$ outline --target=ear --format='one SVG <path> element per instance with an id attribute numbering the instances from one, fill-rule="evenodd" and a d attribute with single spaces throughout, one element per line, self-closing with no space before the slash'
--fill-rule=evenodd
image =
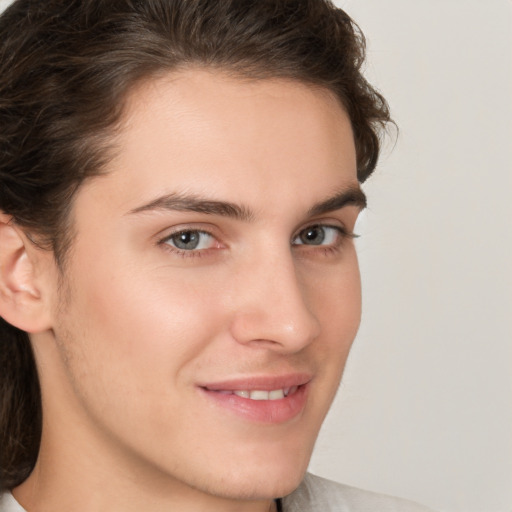
<path id="1" fill-rule="evenodd" d="M 11 217 L 0 211 L 0 316 L 10 324 L 24 331 L 31 333 L 41 332 L 50 328 L 49 306 L 45 301 L 45 296 L 36 278 L 35 251 L 30 241 L 19 227 L 15 225 Z"/>

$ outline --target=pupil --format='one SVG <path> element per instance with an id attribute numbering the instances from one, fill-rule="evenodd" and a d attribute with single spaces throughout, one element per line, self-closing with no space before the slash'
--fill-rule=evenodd
<path id="1" fill-rule="evenodd" d="M 184 232 L 177 235 L 173 240 L 176 246 L 181 249 L 187 249 L 189 250 L 194 249 L 198 246 L 199 242 L 199 232 L 188 231 L 190 232 Z"/>
<path id="2" fill-rule="evenodd" d="M 323 242 L 325 238 L 325 234 L 323 229 L 319 227 L 313 227 L 304 231 L 301 237 L 302 242 L 312 245 L 319 245 Z"/>

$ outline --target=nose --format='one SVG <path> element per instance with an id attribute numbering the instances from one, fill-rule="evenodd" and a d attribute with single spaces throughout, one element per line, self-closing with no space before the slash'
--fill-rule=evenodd
<path id="1" fill-rule="evenodd" d="M 235 340 L 242 344 L 261 347 L 265 346 L 283 352 L 298 352 L 320 335 L 320 324 L 308 301 L 308 286 L 299 279 L 293 258 L 288 248 L 286 255 L 267 255 L 254 258 L 244 268 L 239 269 L 233 294 L 234 300 L 234 312 L 231 325 L 231 334 Z"/>

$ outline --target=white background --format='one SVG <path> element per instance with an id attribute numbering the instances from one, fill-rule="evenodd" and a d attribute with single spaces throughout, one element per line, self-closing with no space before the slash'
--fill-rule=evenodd
<path id="1" fill-rule="evenodd" d="M 366 488 L 408 497 L 442 511 L 463 512 L 512 512 L 512 77 L 512 2 L 505 0 L 337 0 L 366 32 L 369 47 L 367 75 L 387 97 L 400 130 L 397 145 L 383 157 L 376 175 L 365 185 L 370 207 L 359 228 L 362 236 L 358 242 L 363 280 L 363 319 L 338 398 L 319 439 L 311 468 L 315 473 Z"/>
<path id="2" fill-rule="evenodd" d="M 378 172 L 365 186 L 370 205 L 359 227 L 362 237 L 358 242 L 363 278 L 364 302 L 363 322 L 339 394 L 320 437 L 310 469 L 318 474 L 365 488 L 407 497 L 446 512 L 512 512 L 512 198 L 512 2 L 504 0 L 338 0 L 366 33 L 369 45 L 367 74 L 387 97 L 400 130 L 397 145 L 384 154 Z M 0 9 L 9 2 L 0 0 Z"/>

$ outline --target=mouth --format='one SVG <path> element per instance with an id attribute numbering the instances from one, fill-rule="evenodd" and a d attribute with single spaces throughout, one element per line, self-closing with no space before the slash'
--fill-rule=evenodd
<path id="1" fill-rule="evenodd" d="M 233 414 L 246 421 L 270 424 L 278 424 L 288 422 L 301 414 L 306 406 L 309 389 L 312 378 L 308 375 L 292 375 L 294 376 L 240 379 L 227 382 L 203 385 L 198 388 L 209 402 L 220 407 L 228 414 Z"/>
<path id="2" fill-rule="evenodd" d="M 267 391 L 268 390 L 233 390 L 235 391 L 227 390 L 210 390 L 226 395 L 235 395 L 242 398 L 246 399 L 259 401 L 266 400 L 280 400 L 285 398 L 297 392 L 300 387 L 296 385 L 294 386 Z"/>

